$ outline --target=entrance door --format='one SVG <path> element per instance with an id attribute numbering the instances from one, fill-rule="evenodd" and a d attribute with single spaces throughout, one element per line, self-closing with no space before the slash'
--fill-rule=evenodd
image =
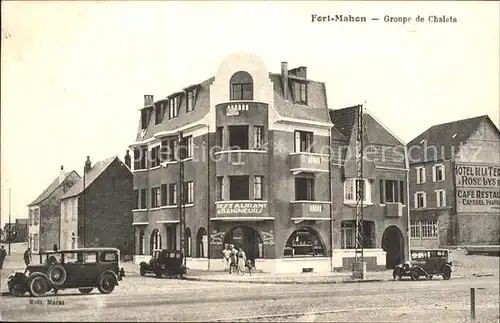
<path id="1" fill-rule="evenodd" d="M 241 227 L 237 227 L 233 229 L 227 233 L 224 239 L 224 244 L 233 244 L 237 247 L 241 247 L 246 254 L 247 258 L 254 263 L 255 259 L 262 257 L 262 240 L 259 233 L 254 229 L 250 227 L 243 226 Z"/>
<path id="2" fill-rule="evenodd" d="M 176 238 L 177 238 L 176 234 L 175 225 L 171 225 L 167 226 L 167 244 L 166 248 L 169 250 L 176 250 Z"/>
<path id="3" fill-rule="evenodd" d="M 386 254 L 386 269 L 393 269 L 396 265 L 401 264 L 404 260 L 404 243 L 402 234 L 400 230 L 395 226 L 390 226 L 383 232 L 382 243 L 382 247 Z"/>

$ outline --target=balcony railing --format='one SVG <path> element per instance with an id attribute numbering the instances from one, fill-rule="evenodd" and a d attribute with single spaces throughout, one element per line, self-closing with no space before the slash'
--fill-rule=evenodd
<path id="1" fill-rule="evenodd" d="M 402 204 L 403 203 L 395 202 L 386 202 L 385 205 L 384 210 L 384 214 L 386 217 L 395 218 L 402 217 L 404 208 Z"/>
<path id="2" fill-rule="evenodd" d="M 329 155 L 312 153 L 304 152 L 298 152 L 296 153 L 290 153 L 290 170 L 295 174 L 303 172 L 319 173 L 320 172 L 329 172 Z"/>
<path id="3" fill-rule="evenodd" d="M 257 200 L 246 200 L 244 201 L 221 201 L 215 202 L 216 206 L 216 213 L 211 218 L 211 220 L 230 221 L 256 221 L 273 220 L 274 218 L 269 215 L 268 205 L 267 201 Z"/>
<path id="4" fill-rule="evenodd" d="M 327 201 L 291 201 L 290 203 L 291 213 L 291 218 L 294 222 L 299 223 L 306 220 L 315 221 L 326 221 L 331 219 L 330 214 L 331 202 Z"/>

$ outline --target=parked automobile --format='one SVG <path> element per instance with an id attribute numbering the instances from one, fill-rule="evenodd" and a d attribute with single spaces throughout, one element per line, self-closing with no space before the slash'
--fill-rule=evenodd
<path id="1" fill-rule="evenodd" d="M 8 288 L 10 293 L 15 296 L 22 296 L 27 292 L 34 297 L 39 297 L 50 291 L 56 292 L 60 290 L 77 288 L 82 294 L 90 294 L 95 287 L 103 294 L 108 294 L 112 292 L 125 275 L 123 268 L 120 268 L 120 251 L 115 248 L 86 248 L 80 249 L 40 252 L 40 263 L 28 265 L 24 272 L 20 272 L 12 273 L 8 278 Z"/>
<path id="2" fill-rule="evenodd" d="M 408 276 L 413 280 L 419 280 L 421 276 L 431 280 L 434 276 L 442 276 L 444 280 L 449 280 L 451 278 L 452 270 L 452 262 L 448 260 L 449 250 L 445 249 L 418 249 L 416 250 L 411 250 L 411 260 L 396 266 L 393 271 L 393 276 L 394 280 L 401 280 L 403 277 Z"/>
<path id="3" fill-rule="evenodd" d="M 154 250 L 152 257 L 149 263 L 143 262 L 140 263 L 140 273 L 142 277 L 149 273 L 153 273 L 157 277 L 162 277 L 162 275 L 170 276 L 174 276 L 178 278 L 182 278 L 182 276 L 186 274 L 187 270 L 183 262 L 184 258 L 182 251 L 174 250 L 169 250 L 164 249 L 160 250 Z"/>

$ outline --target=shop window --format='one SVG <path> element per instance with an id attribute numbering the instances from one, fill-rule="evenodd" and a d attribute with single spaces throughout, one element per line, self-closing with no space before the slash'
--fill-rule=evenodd
<path id="1" fill-rule="evenodd" d="M 411 234 L 411 238 L 417 238 L 421 237 L 420 228 L 420 221 L 413 221 L 413 219 L 410 223 Z"/>
<path id="2" fill-rule="evenodd" d="M 411 235 L 412 238 L 437 238 L 438 236 L 438 221 L 436 220 L 428 220 L 420 221 L 414 220 L 416 221 L 411 221 L 410 225 Z"/>
<path id="3" fill-rule="evenodd" d="M 244 71 L 239 71 L 232 76 L 230 80 L 230 101 L 239 100 L 253 100 L 253 82 L 252 78 L 250 74 Z"/>
<path id="4" fill-rule="evenodd" d="M 293 232 L 287 241 L 285 247 L 284 253 L 284 257 L 315 257 L 313 256 L 324 257 L 325 255 L 325 248 L 317 232 L 310 228 L 302 228 Z"/>
<path id="5" fill-rule="evenodd" d="M 346 221 L 341 221 L 341 249 L 354 249 L 356 246 L 356 220 L 350 220 Z M 363 231 L 362 234 L 363 238 L 362 242 L 363 248 L 375 248 L 375 223 L 372 221 L 363 221 L 363 225 L 362 227 Z"/>
<path id="6" fill-rule="evenodd" d="M 249 176 L 229 176 L 229 182 L 230 200 L 249 200 Z"/>

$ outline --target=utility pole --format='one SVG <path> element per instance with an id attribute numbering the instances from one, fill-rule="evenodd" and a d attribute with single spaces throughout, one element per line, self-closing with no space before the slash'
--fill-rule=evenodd
<path id="1" fill-rule="evenodd" d="M 180 242 L 180 248 L 183 254 L 183 265 L 186 266 L 186 258 L 185 233 L 185 196 L 184 167 L 184 157 L 187 156 L 187 145 L 184 145 L 183 134 L 180 130 L 178 137 L 178 143 L 179 151 L 178 155 L 179 173 L 179 179 L 178 200 L 179 221 L 180 227 L 179 226 Z"/>
<path id="2" fill-rule="evenodd" d="M 83 217 L 82 222 L 81 241 L 82 242 L 81 247 L 84 248 L 85 248 L 85 221 L 86 215 L 85 217 L 86 212 L 85 203 L 85 191 L 86 171 L 86 165 L 84 166 L 83 175 L 83 181 L 82 200 L 82 215 Z"/>
<path id="3" fill-rule="evenodd" d="M 9 213 L 8 230 L 7 234 L 8 240 L 8 255 L 11 255 L 11 239 L 12 234 L 11 217 L 11 189 L 9 186 Z"/>
<path id="4" fill-rule="evenodd" d="M 364 128 L 363 123 L 363 105 L 359 105 L 357 108 L 357 129 L 356 152 L 356 161 L 357 175 L 355 183 L 356 197 L 356 231 L 355 254 L 355 261 L 353 269 L 353 278 L 365 279 L 366 273 L 366 264 L 364 261 L 364 252 L 363 248 L 364 240 L 364 230 L 363 207 L 364 192 L 363 165 L 364 154 L 363 141 L 363 132 Z"/>

